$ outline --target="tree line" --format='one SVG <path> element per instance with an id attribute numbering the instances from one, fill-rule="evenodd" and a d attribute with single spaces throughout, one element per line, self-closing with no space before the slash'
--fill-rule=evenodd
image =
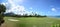
<path id="1" fill-rule="evenodd" d="M 44 16 L 34 13 L 36 14 L 31 15 L 33 14 L 28 15 L 28 14 L 19 15 L 15 14 L 12 12 L 8 13 L 6 13 L 5 16 L 16 17 L 47 17 L 45 14 Z"/>

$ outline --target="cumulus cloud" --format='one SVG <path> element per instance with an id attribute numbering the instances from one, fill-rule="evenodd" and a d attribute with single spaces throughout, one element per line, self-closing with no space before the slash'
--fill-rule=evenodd
<path id="1" fill-rule="evenodd" d="M 24 1 L 25 0 L 17 0 L 19 1 L 15 0 L 14 1 L 14 2 L 22 4 Z"/>
<path id="2" fill-rule="evenodd" d="M 6 6 L 8 3 L 1 2 L 3 3 L 0 3 Z"/>
<path id="3" fill-rule="evenodd" d="M 57 11 L 56 8 L 52 8 L 51 10 L 55 12 Z"/>
<path id="4" fill-rule="evenodd" d="M 25 13 L 25 7 L 23 5 L 19 5 L 15 3 L 22 3 L 24 1 L 22 0 L 7 0 L 7 2 L 3 2 L 0 4 L 5 4 L 3 5 L 7 6 L 7 8 L 6 13 L 10 12 L 14 12 L 16 14 L 20 14 L 21 12 L 21 14 Z M 8 11 L 8 9 L 9 9 L 9 10 Z"/>
<path id="5" fill-rule="evenodd" d="M 2 3 L 0 4 L 6 5 L 6 3 Z"/>

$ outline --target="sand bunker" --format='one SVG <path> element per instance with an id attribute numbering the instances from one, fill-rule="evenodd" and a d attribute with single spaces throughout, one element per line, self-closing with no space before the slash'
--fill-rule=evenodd
<path id="1" fill-rule="evenodd" d="M 20 20 L 12 19 L 7 19 L 10 21 L 18 21 Z"/>

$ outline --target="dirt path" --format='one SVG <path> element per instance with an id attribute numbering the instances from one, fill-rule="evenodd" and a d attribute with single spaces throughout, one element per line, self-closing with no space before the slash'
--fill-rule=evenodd
<path id="1" fill-rule="evenodd" d="M 4 23 L 0 26 L 3 27 L 14 27 L 15 25 L 15 23 L 9 22 L 11 23 L 7 22 L 9 23 Z"/>
<path id="2" fill-rule="evenodd" d="M 4 23 L 0 26 L 3 27 L 7 27 L 6 23 Z"/>

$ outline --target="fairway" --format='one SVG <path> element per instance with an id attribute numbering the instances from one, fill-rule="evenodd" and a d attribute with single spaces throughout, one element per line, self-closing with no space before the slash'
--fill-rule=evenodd
<path id="1" fill-rule="evenodd" d="M 23 17 L 19 18 L 15 17 L 5 17 L 5 24 L 4 22 L 5 27 L 54 27 L 54 26 L 59 27 L 60 21 L 60 19 L 58 18 L 53 18 L 43 17 L 45 18 L 39 17 Z M 10 20 L 9 21 L 9 19 L 10 19 Z M 12 20 L 11 21 L 11 19 L 12 19 Z M 56 25 L 57 25 L 58 26 L 56 26 Z"/>

